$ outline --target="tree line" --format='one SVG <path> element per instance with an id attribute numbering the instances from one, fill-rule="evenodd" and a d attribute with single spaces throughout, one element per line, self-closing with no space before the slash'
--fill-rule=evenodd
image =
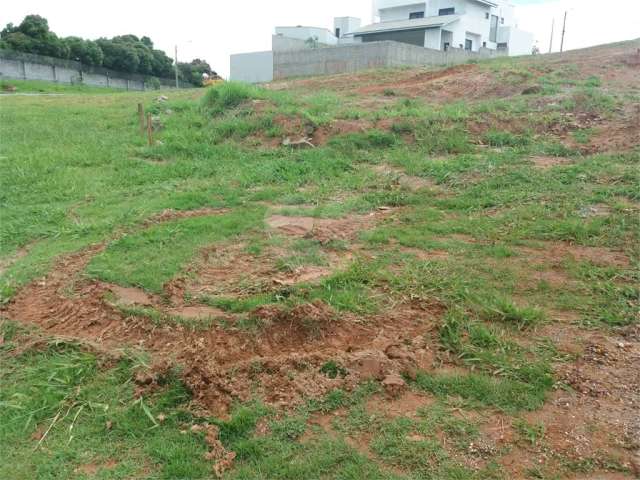
<path id="1" fill-rule="evenodd" d="M 175 73 L 173 60 L 163 51 L 155 48 L 151 39 L 146 36 L 140 38 L 131 34 L 93 40 L 87 40 L 74 36 L 62 38 L 50 31 L 47 19 L 37 15 L 28 15 L 17 27 L 10 22 L 0 33 L 0 48 L 70 60 L 74 60 L 90 66 L 97 66 L 119 71 L 157 77 L 172 77 Z M 206 61 L 198 59 L 188 63 L 178 63 L 179 76 L 185 81 L 198 85 L 202 85 L 202 74 L 215 75 Z"/>

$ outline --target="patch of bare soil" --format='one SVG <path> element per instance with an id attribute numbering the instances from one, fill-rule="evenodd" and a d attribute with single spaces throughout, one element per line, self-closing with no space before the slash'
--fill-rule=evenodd
<path id="1" fill-rule="evenodd" d="M 294 216 L 272 215 L 266 219 L 267 225 L 285 235 L 312 238 L 324 244 L 328 243 L 334 240 L 354 240 L 360 232 L 371 228 L 379 221 L 390 216 L 392 208 L 382 207 L 376 211 L 365 215 L 350 215 L 342 218 L 334 219 Z"/>
<path id="2" fill-rule="evenodd" d="M 312 137 L 312 143 L 317 146 L 325 144 L 333 137 L 337 135 L 341 135 L 353 133 L 362 133 L 372 128 L 373 124 L 366 120 L 360 119 L 356 120 L 336 119 L 327 125 L 322 126 L 314 131 Z"/>
<path id="3" fill-rule="evenodd" d="M 229 317 L 228 313 L 220 309 L 212 307 L 199 305 L 183 305 L 185 306 L 176 307 L 168 310 L 168 313 L 188 320 L 197 320 L 220 319 Z"/>
<path id="4" fill-rule="evenodd" d="M 587 330 L 556 316 L 557 321 L 546 325 L 537 333 L 543 337 L 551 339 L 561 353 L 569 356 L 566 360 L 555 363 L 555 372 L 560 384 L 541 409 L 523 414 L 523 418 L 531 425 L 544 425 L 544 432 L 533 445 L 518 433 L 511 416 L 497 415 L 481 429 L 483 437 L 489 437 L 498 445 L 510 447 L 498 460 L 513 478 L 525 478 L 528 470 L 535 468 L 551 471 L 563 471 L 567 464 L 589 465 L 594 473 L 571 476 L 566 470 L 562 478 L 630 478 L 629 473 L 596 473 L 610 471 L 615 464 L 638 475 L 640 464 L 640 354 L 640 339 L 637 326 L 624 328 L 610 334 Z"/>
<path id="5" fill-rule="evenodd" d="M 547 170 L 560 165 L 568 165 L 573 163 L 573 160 L 564 157 L 542 156 L 535 156 L 530 159 L 536 167 L 542 170 Z"/>
<path id="6" fill-rule="evenodd" d="M 638 51 L 640 47 L 640 40 L 615 44 L 611 44 L 571 51 L 560 54 L 545 55 L 539 58 L 549 70 L 560 69 L 567 64 L 578 68 L 573 73 L 574 78 L 584 80 L 592 76 L 596 76 L 602 80 L 604 86 L 613 87 L 624 90 L 637 84 L 638 74 L 640 70 Z"/>
<path id="7" fill-rule="evenodd" d="M 416 417 L 418 411 L 422 408 L 427 407 L 435 402 L 434 398 L 428 395 L 408 390 L 396 398 L 381 398 L 377 396 L 371 398 L 367 403 L 366 408 L 369 413 L 379 413 L 387 417 Z"/>
<path id="8" fill-rule="evenodd" d="M 557 374 L 573 390 L 556 392 L 552 400 L 539 411 L 526 414 L 529 422 L 543 422 L 546 426 L 545 440 L 556 453 L 577 462 L 595 458 L 600 469 L 612 460 L 617 460 L 624 467 L 640 474 L 640 390 L 640 343 L 637 338 L 630 337 L 629 333 L 638 327 L 631 327 L 612 335 L 582 332 L 576 339 L 582 343 L 582 350 L 576 362 L 558 365 Z"/>
<path id="9" fill-rule="evenodd" d="M 328 250 L 325 255 L 326 265 L 321 266 L 311 265 L 303 265 L 292 268 L 283 268 L 279 263 L 287 260 L 288 250 L 277 248 L 268 248 L 258 255 L 247 253 L 243 244 L 215 246 L 202 251 L 201 258 L 190 269 L 189 279 L 185 280 L 181 292 L 176 296 L 183 297 L 186 291 L 193 296 L 208 295 L 234 297 L 238 298 L 249 295 L 277 290 L 300 283 L 314 283 L 331 274 L 335 271 L 346 266 L 351 257 L 351 253 Z"/>
<path id="10" fill-rule="evenodd" d="M 74 469 L 74 473 L 81 474 L 89 476 L 93 476 L 97 474 L 101 470 L 110 470 L 116 467 L 118 463 L 116 460 L 111 459 L 102 464 L 93 463 L 89 463 L 81 465 Z"/>
<path id="11" fill-rule="evenodd" d="M 230 397 L 247 400 L 257 393 L 268 403 L 286 408 L 296 404 L 301 398 L 322 396 L 335 388 L 351 389 L 366 378 L 383 378 L 394 372 L 405 372 L 415 367 L 411 359 L 390 358 L 384 351 L 389 344 L 402 343 L 403 339 L 412 339 L 431 322 L 429 312 L 400 313 L 387 317 L 370 318 L 365 325 L 360 319 L 347 315 L 339 315 L 320 303 L 299 306 L 288 312 L 274 307 L 261 307 L 253 314 L 267 325 L 257 337 L 245 339 L 244 358 L 240 361 L 230 358 L 229 352 L 220 352 L 225 358 L 217 357 L 204 349 L 194 349 L 188 362 L 189 367 L 185 372 L 185 379 L 194 391 L 197 399 L 213 411 L 224 413 Z M 345 372 L 332 379 L 320 370 L 329 359 L 345 367 Z M 374 365 L 363 370 L 363 361 L 371 357 Z"/>
<path id="12" fill-rule="evenodd" d="M 495 81 L 492 74 L 482 71 L 476 65 L 466 64 L 443 69 L 432 70 L 419 72 L 411 71 L 399 73 L 397 77 L 387 82 L 381 82 L 374 85 L 367 85 L 359 88 L 355 91 L 362 95 L 383 94 L 386 90 L 391 90 L 400 95 L 412 97 L 426 97 L 429 101 L 442 103 L 461 98 L 472 99 L 483 97 L 499 96 L 509 96 L 518 90 L 517 86 L 510 89 L 503 83 Z"/>
<path id="13" fill-rule="evenodd" d="M 108 300 L 111 295 L 134 304 L 149 304 L 167 314 L 178 314 L 192 318 L 217 315 L 217 310 L 195 305 L 165 305 L 152 296 L 145 296 L 133 289 L 120 289 L 85 278 L 81 275 L 90 259 L 105 247 L 101 245 L 60 259 L 50 274 L 24 287 L 3 310 L 3 314 L 12 319 L 40 326 L 50 334 L 86 341 L 102 350 L 117 350 L 129 346 L 139 346 L 150 352 L 156 362 L 174 361 L 184 366 L 184 379 L 198 401 L 216 415 L 224 415 L 233 400 L 247 401 L 259 393 L 270 404 L 289 408 L 305 398 L 320 396 L 337 387 L 351 389 L 370 374 L 362 370 L 362 362 L 368 355 L 378 359 L 377 375 L 381 378 L 400 373 L 411 374 L 417 367 L 426 365 L 428 354 L 421 334 L 431 325 L 438 312 L 397 305 L 393 312 L 364 319 L 351 315 L 339 314 L 321 302 L 297 306 L 291 310 L 273 306 L 261 307 L 249 316 L 258 322 L 259 333 L 253 333 L 233 326 L 234 316 L 226 313 L 227 327 L 215 323 L 202 332 L 175 325 L 156 326 L 145 318 L 128 316 Z M 346 373 L 330 379 L 320 368 L 330 359 L 344 366 Z M 182 285 L 169 285 L 178 291 Z"/>
<path id="14" fill-rule="evenodd" d="M 147 293 L 140 289 L 132 287 L 124 287 L 116 285 L 109 285 L 108 289 L 116 298 L 116 302 L 121 305 L 130 306 L 136 305 L 143 306 L 150 306 L 154 304 L 154 299 Z"/>
<path id="15" fill-rule="evenodd" d="M 612 118 L 598 124 L 595 128 L 595 134 L 589 139 L 589 143 L 585 146 L 578 145 L 574 142 L 572 145 L 578 147 L 585 153 L 615 152 L 618 153 L 630 151 L 640 146 L 640 103 L 627 103 L 621 113 L 615 114 Z"/>
<path id="16" fill-rule="evenodd" d="M 189 210 L 181 210 L 167 209 L 158 214 L 151 217 L 143 224 L 149 226 L 154 224 L 188 218 L 221 215 L 228 212 L 230 210 L 223 208 L 218 208 L 204 207 L 199 209 Z"/>
<path id="17" fill-rule="evenodd" d="M 535 264 L 547 264 L 553 266 L 560 266 L 566 260 L 587 261 L 597 265 L 607 266 L 628 267 L 630 263 L 629 257 L 625 253 L 608 249 L 603 247 L 593 247 L 576 245 L 565 242 L 544 241 L 539 248 L 519 247 L 519 252 L 531 262 Z"/>
<path id="18" fill-rule="evenodd" d="M 390 101 L 394 101 L 396 96 L 405 97 L 424 97 L 428 102 L 445 103 L 463 98 L 467 100 L 484 99 L 494 97 L 505 97 L 521 93 L 522 88 L 521 84 L 496 81 L 492 73 L 485 71 L 472 64 L 466 64 L 445 68 L 424 70 L 412 69 L 393 72 L 383 75 L 373 75 L 369 72 L 288 81 L 284 84 L 280 82 L 275 83 L 271 88 L 279 88 L 284 85 L 288 88 L 312 89 L 327 88 L 337 91 L 353 91 L 363 97 L 377 96 L 370 106 L 378 108 Z M 389 97 L 387 92 L 394 92 Z"/>

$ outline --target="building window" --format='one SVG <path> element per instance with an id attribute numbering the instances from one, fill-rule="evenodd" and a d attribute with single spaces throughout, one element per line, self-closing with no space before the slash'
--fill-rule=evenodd
<path id="1" fill-rule="evenodd" d="M 483 48 L 486 48 L 487 47 L 487 43 L 485 40 L 483 43 Z"/>
<path id="2" fill-rule="evenodd" d="M 449 8 L 439 9 L 439 14 L 440 16 L 451 15 L 455 13 L 455 7 L 451 7 Z"/>
<path id="3" fill-rule="evenodd" d="M 424 11 L 420 11 L 418 12 L 411 12 L 409 16 L 409 19 L 420 19 L 424 18 Z"/>
<path id="4" fill-rule="evenodd" d="M 490 16 L 489 12 L 486 12 L 485 15 L 485 19 L 489 19 L 490 17 Z"/>
<path id="5" fill-rule="evenodd" d="M 473 41 L 470 39 L 466 39 L 465 42 L 465 50 L 470 51 L 472 51 L 473 47 Z"/>
<path id="6" fill-rule="evenodd" d="M 498 43 L 497 45 L 497 49 L 500 50 L 507 50 L 508 48 L 508 44 L 506 43 Z"/>
<path id="7" fill-rule="evenodd" d="M 497 41 L 497 34 L 499 17 L 494 15 L 491 16 L 490 31 L 489 39 L 492 43 Z"/>
<path id="8" fill-rule="evenodd" d="M 335 36 L 338 38 L 340 38 L 341 29 L 340 28 L 336 28 L 335 31 Z"/>
<path id="9" fill-rule="evenodd" d="M 504 17 L 501 17 L 501 24 L 504 24 L 505 22 L 505 21 Z"/>

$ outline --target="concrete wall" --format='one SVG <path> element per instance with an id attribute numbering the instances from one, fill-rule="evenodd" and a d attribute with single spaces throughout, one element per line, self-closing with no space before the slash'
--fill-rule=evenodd
<path id="1" fill-rule="evenodd" d="M 332 32 L 325 28 L 315 27 L 296 26 L 294 27 L 276 27 L 276 34 L 286 37 L 305 41 L 311 38 L 317 38 L 319 43 L 329 45 L 333 45 L 337 44 L 338 40 Z"/>
<path id="2" fill-rule="evenodd" d="M 275 51 L 300 50 L 304 49 L 311 48 L 305 41 L 300 39 L 287 37 L 282 35 L 276 35 L 278 34 L 272 36 L 272 50 Z M 324 45 L 319 45 L 320 48 Z"/>
<path id="3" fill-rule="evenodd" d="M 435 49 L 437 50 L 441 48 L 441 28 L 432 28 L 425 31 L 424 45 L 426 48 Z"/>
<path id="4" fill-rule="evenodd" d="M 481 49 L 477 52 L 469 52 L 453 48 L 446 52 L 395 42 L 385 41 L 368 43 L 345 45 L 329 48 L 273 52 L 273 79 L 278 80 L 293 77 L 350 73 L 373 68 L 407 66 L 440 66 L 464 63 L 472 59 L 481 59 L 506 55 L 508 53 L 485 49 Z"/>
<path id="5" fill-rule="evenodd" d="M 509 55 L 514 56 L 531 54 L 534 43 L 534 34 L 512 27 L 502 27 L 498 29 L 498 43 L 507 43 L 509 51 Z"/>
<path id="6" fill-rule="evenodd" d="M 242 54 L 231 55 L 230 60 L 230 79 L 234 81 L 241 81 L 249 83 L 260 83 L 269 82 L 274 79 L 274 57 L 279 53 L 285 53 L 286 49 L 278 52 L 274 51 L 255 52 Z M 308 49 L 311 52 L 316 49 Z"/>
<path id="7" fill-rule="evenodd" d="M 80 83 L 93 86 L 117 88 L 132 90 L 145 90 L 145 78 L 139 75 L 132 75 L 100 68 L 87 67 L 77 62 L 61 60 L 55 58 L 0 50 L 0 80 L 6 79 L 19 80 L 37 80 L 68 84 L 75 84 Z M 175 81 L 171 79 L 160 79 L 161 84 L 165 86 L 175 86 Z M 193 86 L 181 81 L 181 86 L 187 88 Z"/>
<path id="8" fill-rule="evenodd" d="M 387 41 L 393 41 L 423 47 L 425 46 L 425 29 L 424 27 L 420 29 L 395 31 L 377 32 L 367 34 L 358 36 L 358 38 L 361 38 L 363 43 Z"/>

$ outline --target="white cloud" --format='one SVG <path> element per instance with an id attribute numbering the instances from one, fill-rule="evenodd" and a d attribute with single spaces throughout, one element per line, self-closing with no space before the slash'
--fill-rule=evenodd
<path id="1" fill-rule="evenodd" d="M 332 27 L 333 16 L 358 16 L 368 23 L 371 19 L 371 0 L 246 0 L 242 1 L 214 0 L 206 2 L 191 0 L 172 2 L 117 0 L 106 2 L 89 2 L 69 0 L 22 0 L 18 2 L 3 2 L 0 23 L 19 23 L 26 14 L 36 13 L 48 18 L 52 30 L 62 36 L 77 35 L 87 38 L 95 38 L 130 33 L 150 36 L 158 46 L 173 57 L 173 47 L 177 42 L 181 59 L 204 58 L 222 74 L 228 74 L 230 53 L 269 49 L 273 30 L 276 25 L 307 25 Z M 640 0 L 550 0 L 539 3 L 518 6 L 520 26 L 535 33 L 543 51 L 547 50 L 551 19 L 554 15 L 559 23 L 564 10 L 569 9 L 566 48 L 576 48 L 640 36 Z M 558 34 L 556 48 L 560 47 Z"/>

